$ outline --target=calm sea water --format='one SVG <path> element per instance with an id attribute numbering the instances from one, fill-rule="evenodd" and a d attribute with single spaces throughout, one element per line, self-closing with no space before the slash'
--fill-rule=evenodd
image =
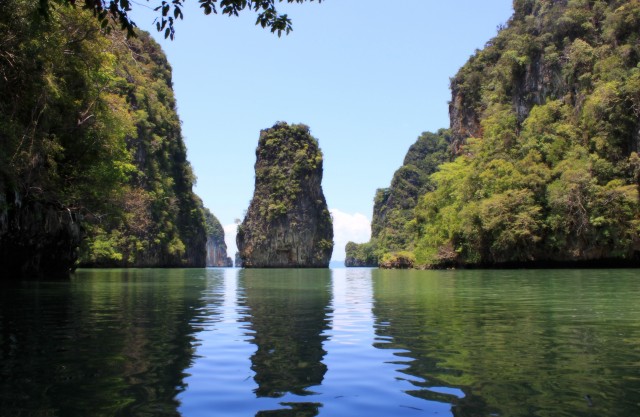
<path id="1" fill-rule="evenodd" d="M 185 416 L 284 416 L 635 416 L 640 415 L 640 270 L 488 271 L 391 271 L 341 268 L 329 270 L 81 270 L 68 282 L 23 283 L 0 287 L 0 416 Z"/>

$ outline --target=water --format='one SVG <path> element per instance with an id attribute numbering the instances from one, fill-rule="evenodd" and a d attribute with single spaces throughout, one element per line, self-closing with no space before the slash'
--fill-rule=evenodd
<path id="1" fill-rule="evenodd" d="M 392 271 L 338 268 L 330 270 L 81 270 L 68 282 L 23 283 L 0 287 L 0 416 L 225 416 L 480 416 L 632 416 L 640 414 L 640 276 L 637 270 L 484 271 Z"/>

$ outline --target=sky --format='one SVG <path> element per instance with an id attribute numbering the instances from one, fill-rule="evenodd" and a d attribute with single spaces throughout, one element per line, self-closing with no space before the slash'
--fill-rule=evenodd
<path id="1" fill-rule="evenodd" d="M 225 227 L 229 256 L 235 253 L 235 219 L 242 219 L 253 195 L 255 152 L 260 132 L 279 121 L 307 124 L 324 154 L 323 190 L 333 218 L 335 247 L 332 260 L 343 260 L 346 241 L 368 242 L 375 190 L 388 187 L 396 169 L 400 167 L 407 151 L 421 133 L 448 127 L 449 80 L 474 52 L 496 35 L 498 25 L 506 23 L 512 13 L 511 0 L 386 0 L 337 0 L 278 6 L 293 20 L 293 32 L 280 37 L 255 25 L 255 14 L 249 13 L 236 17 L 205 15 L 198 9 L 196 0 L 187 1 L 184 9 L 185 19 L 177 22 L 175 40 L 167 40 L 152 26 L 155 12 L 145 9 L 146 1 L 137 0 L 132 16 L 138 27 L 149 31 L 162 46 L 173 69 L 173 83 L 189 159 L 198 180 L 194 190 Z"/>

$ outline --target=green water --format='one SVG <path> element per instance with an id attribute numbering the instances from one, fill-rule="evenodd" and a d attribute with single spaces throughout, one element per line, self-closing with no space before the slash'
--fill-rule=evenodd
<path id="1" fill-rule="evenodd" d="M 0 416 L 425 416 L 634 416 L 640 414 L 640 273 L 635 270 L 484 271 L 388 271 L 365 269 L 296 270 L 203 269 L 197 270 L 81 270 L 68 282 L 24 283 L 0 287 Z"/>

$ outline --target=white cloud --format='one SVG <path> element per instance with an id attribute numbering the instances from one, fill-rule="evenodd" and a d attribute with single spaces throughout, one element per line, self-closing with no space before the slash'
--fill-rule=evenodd
<path id="1" fill-rule="evenodd" d="M 333 220 L 334 242 L 334 247 L 332 260 L 341 261 L 345 259 L 345 247 L 347 242 L 352 241 L 359 243 L 370 241 L 370 221 L 365 215 L 358 213 L 351 214 L 343 212 L 338 209 L 330 209 Z M 237 251 L 236 238 L 237 224 L 224 225 L 225 237 L 225 242 L 227 245 L 227 254 L 234 259 Z"/>
<path id="2" fill-rule="evenodd" d="M 370 240 L 370 220 L 364 215 L 360 213 L 351 214 L 343 212 L 338 209 L 330 209 L 333 220 L 334 240 L 334 247 L 332 260 L 345 260 L 345 247 L 347 242 L 352 241 L 358 243 L 366 242 Z"/>

